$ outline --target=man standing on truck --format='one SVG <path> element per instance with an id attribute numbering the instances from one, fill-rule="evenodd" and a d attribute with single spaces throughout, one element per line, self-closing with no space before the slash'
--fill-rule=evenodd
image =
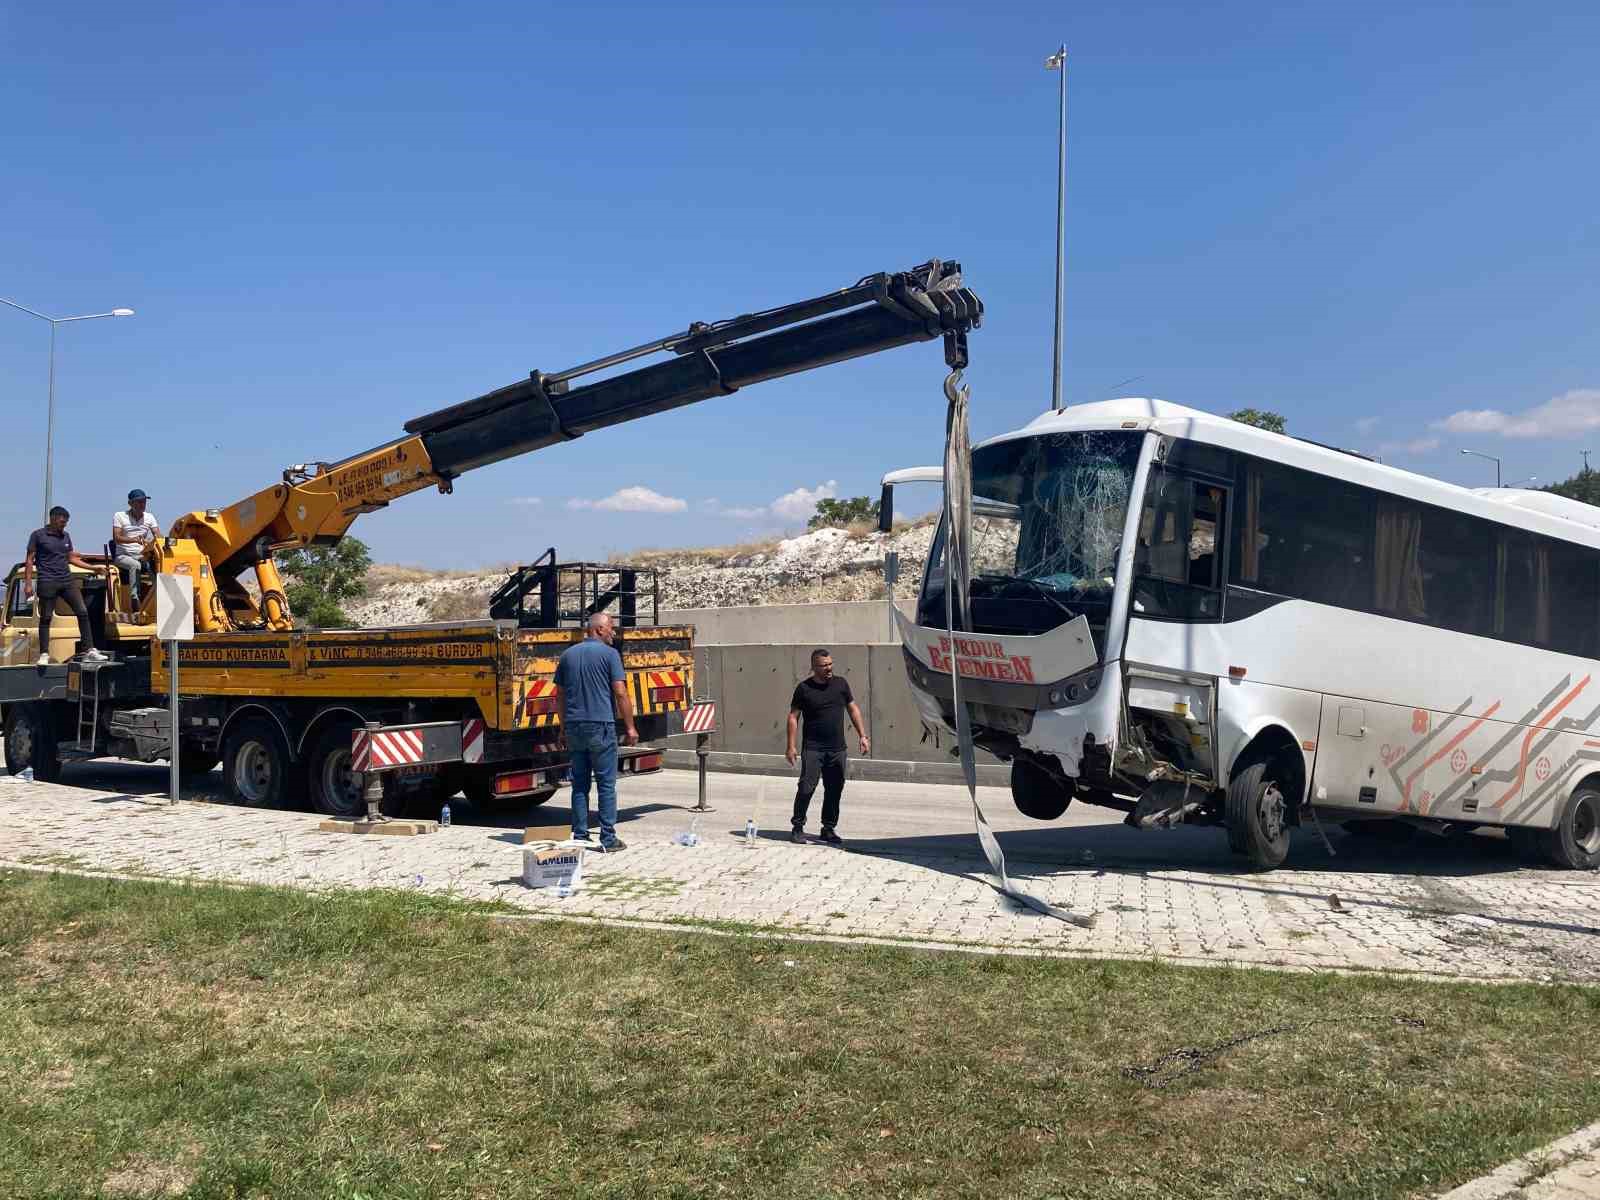
<path id="1" fill-rule="evenodd" d="M 157 521 L 147 510 L 148 495 L 137 487 L 128 493 L 128 508 L 115 513 L 113 519 L 113 564 L 123 573 L 130 587 L 131 603 L 136 611 L 139 605 L 139 582 L 142 557 L 145 551 L 160 535 Z"/>
<path id="2" fill-rule="evenodd" d="M 588 841 L 588 798 L 591 776 L 595 780 L 598 796 L 601 847 L 609 853 L 626 848 L 616 834 L 618 746 L 615 719 L 619 712 L 625 727 L 624 741 L 629 745 L 637 744 L 638 736 L 620 653 L 611 645 L 615 632 L 612 616 L 599 611 L 589 616 L 586 639 L 561 653 L 554 679 L 564 735 L 570 756 L 572 837 L 581 841 Z"/>
<path id="3" fill-rule="evenodd" d="M 836 829 L 848 763 L 842 723 L 847 712 L 858 737 L 861 753 L 870 752 L 870 740 L 865 731 L 861 713 L 846 678 L 834 674 L 831 652 L 820 647 L 811 653 L 812 674 L 795 686 L 787 721 L 786 759 L 791 766 L 802 757 L 802 769 L 793 808 L 791 842 L 804 844 L 804 826 L 809 805 L 820 778 L 824 788 L 820 840 L 830 845 L 843 845 Z M 802 716 L 804 720 L 803 750 L 797 753 L 796 739 Z"/>
<path id="4" fill-rule="evenodd" d="M 78 581 L 71 574 L 72 565 L 91 571 L 93 566 L 76 552 L 66 526 L 70 515 L 67 509 L 58 505 L 49 510 L 47 525 L 33 532 L 28 542 L 24 564 L 24 595 L 32 590 L 35 566 L 39 577 L 37 593 L 39 604 L 38 630 L 40 651 L 37 666 L 49 665 L 50 630 L 57 598 L 65 599 L 77 617 L 80 634 L 78 648 L 84 661 L 97 662 L 106 661 L 107 657 L 95 647 L 88 611 Z"/>

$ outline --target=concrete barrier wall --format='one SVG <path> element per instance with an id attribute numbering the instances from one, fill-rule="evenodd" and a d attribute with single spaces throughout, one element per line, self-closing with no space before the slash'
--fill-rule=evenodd
<path id="1" fill-rule="evenodd" d="M 897 642 L 886 600 L 873 601 L 775 605 L 675 610 L 662 610 L 661 621 L 665 624 L 693 624 L 698 645 L 763 645 L 808 643 L 807 647 Z M 914 599 L 900 599 L 899 606 L 909 617 L 914 611 Z"/>
<path id="2" fill-rule="evenodd" d="M 707 745 L 713 751 L 782 756 L 784 750 L 789 703 L 797 682 L 809 674 L 809 657 L 813 641 L 794 644 L 760 645 L 696 645 L 696 695 L 717 700 L 719 729 Z M 873 740 L 872 759 L 950 764 L 949 739 L 922 741 L 923 726 L 906 677 L 902 649 L 899 645 L 835 643 L 831 645 L 836 672 L 848 680 Z M 671 748 L 690 748 L 696 743 L 692 735 L 670 739 Z M 997 761 L 980 751 L 980 761 L 993 765 Z M 853 730 L 845 729 L 854 756 Z"/>

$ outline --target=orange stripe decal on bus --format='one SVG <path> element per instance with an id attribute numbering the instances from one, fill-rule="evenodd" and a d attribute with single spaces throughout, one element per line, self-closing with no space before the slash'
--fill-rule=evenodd
<path id="1" fill-rule="evenodd" d="M 1586 676 L 1530 729 L 1524 739 L 1520 754 L 1517 776 L 1513 786 L 1490 807 L 1497 809 L 1520 791 L 1525 778 L 1529 748 L 1535 735 L 1551 722 L 1590 682 L 1591 676 Z"/>
<path id="2" fill-rule="evenodd" d="M 1408 776 L 1403 786 L 1402 793 L 1409 809 L 1411 786 L 1418 776 L 1430 766 L 1442 759 L 1494 714 L 1500 707 L 1500 701 L 1496 701 L 1485 713 L 1474 721 Z"/>

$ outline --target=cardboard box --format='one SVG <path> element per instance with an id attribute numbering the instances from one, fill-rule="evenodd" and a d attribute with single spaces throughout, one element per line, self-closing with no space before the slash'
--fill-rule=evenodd
<path id="1" fill-rule="evenodd" d="M 582 868 L 586 851 L 582 846 L 531 847 L 524 850 L 523 883 L 530 888 L 565 888 L 574 892 L 581 886 Z"/>
<path id="2" fill-rule="evenodd" d="M 562 842 L 571 839 L 571 827 L 567 824 L 526 827 L 522 840 L 523 845 L 540 842 Z"/>

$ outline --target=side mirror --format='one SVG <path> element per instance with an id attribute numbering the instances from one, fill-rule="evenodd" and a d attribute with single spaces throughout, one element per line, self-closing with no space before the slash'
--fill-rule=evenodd
<path id="1" fill-rule="evenodd" d="M 878 517 L 878 528 L 880 532 L 888 533 L 892 530 L 893 522 L 893 484 L 885 484 L 882 488 Z"/>

